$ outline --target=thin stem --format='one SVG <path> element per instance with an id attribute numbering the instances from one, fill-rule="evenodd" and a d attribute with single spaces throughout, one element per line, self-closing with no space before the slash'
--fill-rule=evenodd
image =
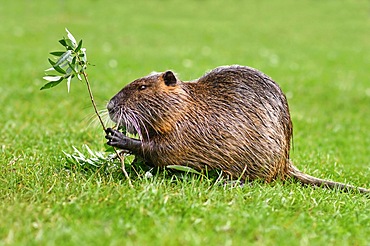
<path id="1" fill-rule="evenodd" d="M 82 73 L 86 83 L 90 98 L 91 101 L 94 109 L 95 113 L 97 116 L 104 131 L 106 131 L 106 128 L 101 117 L 98 112 L 96 104 L 94 100 L 94 99 L 90 85 L 89 81 L 88 80 L 87 75 L 83 69 L 83 73 Z"/>
<path id="2" fill-rule="evenodd" d="M 97 116 L 104 131 L 105 133 L 106 129 L 106 128 L 102 119 L 98 112 L 97 108 L 92 92 L 88 78 L 87 73 L 86 73 L 84 68 L 82 66 L 82 74 L 86 83 L 89 94 L 95 113 Z M 133 186 L 126 170 L 125 171 L 124 161 L 124 157 L 120 155 L 119 154 L 117 150 L 113 147 L 114 150 L 116 155 L 118 156 L 122 165 L 121 164 L 121 168 L 125 176 L 128 180 L 130 187 L 134 187 Z M 81 60 L 77 53 L 77 55 L 76 56 L 79 63 L 80 64 L 81 64 Z"/>

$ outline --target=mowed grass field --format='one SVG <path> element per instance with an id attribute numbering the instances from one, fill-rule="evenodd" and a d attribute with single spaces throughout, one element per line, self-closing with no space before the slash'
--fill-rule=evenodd
<path id="1" fill-rule="evenodd" d="M 304 187 L 297 183 L 280 183 L 266 184 L 258 182 L 243 187 L 217 184 L 213 181 L 188 175 L 182 180 L 160 171 L 151 180 L 131 174 L 132 188 L 118 170 L 110 172 L 66 169 L 66 161 L 63 151 L 69 153 L 85 144 L 95 151 L 104 151 L 104 134 L 94 121 L 93 110 L 84 84 L 74 82 L 69 94 L 65 85 L 41 92 L 43 70 L 48 68 L 48 52 L 59 50 L 58 40 L 64 36 L 66 27 L 79 39 L 83 39 L 91 64 L 88 71 L 97 105 L 103 110 L 108 100 L 126 84 L 153 71 L 175 70 L 182 80 L 191 80 L 220 65 L 240 64 L 257 68 L 267 74 L 280 84 L 288 99 L 294 127 L 294 147 L 291 157 L 296 166 L 314 176 L 370 188 L 370 26 L 369 3 L 364 0 L 324 1 L 256 1 L 193 1 L 103 1 L 99 0 L 63 1 L 3 1 L 0 6 L 0 163 L 0 245 L 370 245 L 370 199 L 365 195 Z"/>

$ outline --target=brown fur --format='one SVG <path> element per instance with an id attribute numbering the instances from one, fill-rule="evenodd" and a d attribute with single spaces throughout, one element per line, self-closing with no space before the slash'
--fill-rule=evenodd
<path id="1" fill-rule="evenodd" d="M 257 70 L 247 67 L 234 65 L 217 68 L 195 81 L 189 82 L 183 82 L 177 79 L 171 71 L 163 73 L 152 74 L 134 81 L 125 87 L 111 99 L 108 108 L 111 118 L 120 125 L 124 125 L 129 132 L 137 132 L 140 138 L 140 142 L 129 146 L 125 143 L 117 144 L 113 143 L 108 133 L 109 144 L 128 149 L 135 154 L 139 155 L 154 166 L 183 165 L 199 170 L 218 168 L 232 178 L 238 178 L 251 180 L 262 179 L 268 182 L 278 179 L 284 180 L 292 176 L 305 184 L 344 189 L 354 189 L 354 187 L 334 182 L 318 179 L 305 174 L 292 165 L 289 159 L 290 145 L 293 130 L 287 100 L 280 88 L 272 79 Z M 363 193 L 366 189 L 358 188 Z M 127 137 L 121 137 L 125 142 Z"/>

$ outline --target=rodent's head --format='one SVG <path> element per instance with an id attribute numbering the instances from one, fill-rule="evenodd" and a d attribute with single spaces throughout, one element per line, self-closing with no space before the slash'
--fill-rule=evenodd
<path id="1" fill-rule="evenodd" d="M 175 123 L 179 111 L 183 108 L 187 94 L 183 87 L 184 83 L 177 79 L 172 71 L 168 71 L 161 73 L 155 73 L 136 80 L 126 86 L 111 99 L 107 106 L 109 112 L 110 118 L 120 126 L 126 127 L 126 130 L 131 133 L 138 133 L 141 139 L 150 138 L 150 135 L 164 133 L 171 130 Z"/>

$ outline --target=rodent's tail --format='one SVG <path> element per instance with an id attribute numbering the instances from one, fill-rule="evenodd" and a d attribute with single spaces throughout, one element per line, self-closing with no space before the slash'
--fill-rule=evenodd
<path id="1" fill-rule="evenodd" d="M 311 176 L 302 172 L 293 165 L 291 165 L 291 167 L 289 171 L 290 176 L 295 178 L 304 185 L 308 185 L 321 187 L 333 189 L 337 189 L 348 192 L 351 191 L 357 191 L 361 193 L 369 193 L 370 195 L 370 190 L 364 188 L 358 187 L 353 186 L 337 182 L 322 179 Z"/>

